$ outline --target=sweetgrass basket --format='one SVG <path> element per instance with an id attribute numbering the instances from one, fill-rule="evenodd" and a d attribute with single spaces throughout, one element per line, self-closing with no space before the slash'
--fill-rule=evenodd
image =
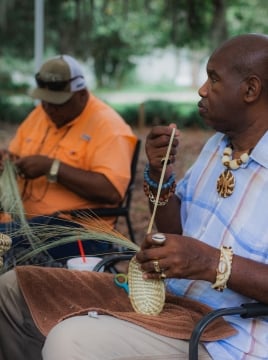
<path id="1" fill-rule="evenodd" d="M 8 251 L 10 249 L 12 242 L 11 238 L 7 235 L 2 233 L 0 233 L 0 270 L 3 266 L 3 256 L 7 250 Z"/>
<path id="2" fill-rule="evenodd" d="M 145 280 L 143 278 L 143 272 L 140 268 L 139 264 L 134 256 L 130 261 L 128 271 L 129 298 L 133 307 L 136 312 L 148 315 L 158 315 L 162 311 L 165 301 L 165 286 L 164 281 L 160 279 L 158 280 L 153 279 Z"/>

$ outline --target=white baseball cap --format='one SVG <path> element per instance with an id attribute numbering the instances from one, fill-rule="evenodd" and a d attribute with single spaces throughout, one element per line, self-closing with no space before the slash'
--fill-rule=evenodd
<path id="1" fill-rule="evenodd" d="M 73 95 L 73 93 L 85 88 L 86 88 L 85 79 L 80 64 L 72 57 L 68 55 L 59 55 L 52 58 L 43 64 L 38 72 L 35 76 L 37 87 L 30 92 L 30 96 L 53 104 L 62 104 L 68 101 Z"/>

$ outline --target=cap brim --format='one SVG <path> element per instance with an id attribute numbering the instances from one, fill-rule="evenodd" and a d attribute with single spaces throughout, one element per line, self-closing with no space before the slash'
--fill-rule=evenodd
<path id="1" fill-rule="evenodd" d="M 36 99 L 39 99 L 48 103 L 57 104 L 57 105 L 62 104 L 68 101 L 73 95 L 73 93 L 71 92 L 58 91 L 54 91 L 44 88 L 36 88 L 31 91 L 30 92 L 30 96 Z"/>

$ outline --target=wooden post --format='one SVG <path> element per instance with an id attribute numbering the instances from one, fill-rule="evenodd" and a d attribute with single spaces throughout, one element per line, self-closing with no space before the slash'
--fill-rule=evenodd
<path id="1" fill-rule="evenodd" d="M 144 128 L 146 120 L 145 122 L 145 108 L 144 103 L 141 103 L 139 106 L 138 123 L 138 129 L 141 130 Z"/>

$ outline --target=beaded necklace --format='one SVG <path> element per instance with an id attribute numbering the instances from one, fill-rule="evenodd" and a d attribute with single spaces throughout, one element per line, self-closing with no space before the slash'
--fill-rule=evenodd
<path id="1" fill-rule="evenodd" d="M 226 168 L 220 175 L 217 181 L 217 192 L 218 192 L 220 196 L 225 198 L 229 196 L 233 193 L 235 185 L 235 178 L 231 170 L 235 170 L 239 169 L 241 165 L 247 163 L 249 159 L 249 154 L 251 150 L 248 151 L 244 153 L 237 159 L 232 159 L 232 156 L 233 150 L 231 146 L 227 146 L 224 150 L 223 152 L 222 163 Z"/>

